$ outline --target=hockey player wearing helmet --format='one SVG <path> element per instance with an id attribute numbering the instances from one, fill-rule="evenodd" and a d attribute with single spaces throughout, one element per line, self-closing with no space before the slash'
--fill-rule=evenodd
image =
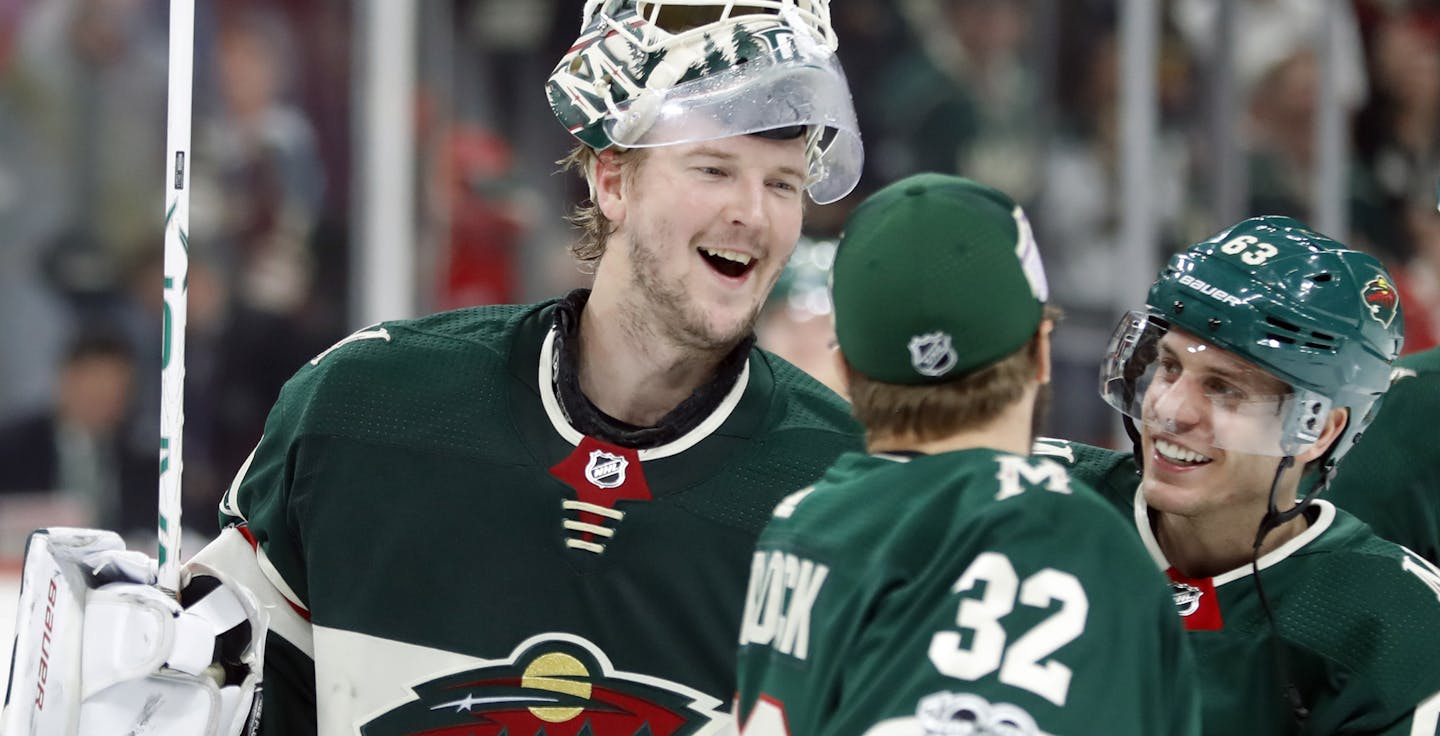
<path id="1" fill-rule="evenodd" d="M 845 453 L 818 482 L 781 502 L 757 545 L 740 633 L 737 717 L 746 735 L 1104 734 L 1108 736 L 1184 736 L 1200 732 L 1191 656 L 1159 570 L 1106 502 L 1048 458 L 1030 457 L 1035 418 L 1050 376 L 1046 277 L 1024 212 L 1007 195 L 965 178 L 922 173 L 893 183 L 859 205 L 849 217 L 835 257 L 832 289 L 839 365 L 867 434 L 867 452 Z"/>
<path id="2" fill-rule="evenodd" d="M 1168 576 L 1199 665 L 1206 734 L 1435 734 L 1440 704 L 1440 572 L 1413 552 L 1381 539 L 1357 519 L 1322 498 L 1329 476 L 1368 427 L 1389 385 L 1391 365 L 1401 347 L 1404 316 L 1388 274 L 1379 262 L 1283 216 L 1248 219 L 1173 257 L 1150 289 L 1145 309 L 1126 314 L 1117 329 L 1101 372 L 1101 395 L 1122 414 L 1135 442 L 1134 456 L 1042 440 L 1036 450 L 1061 456 L 1134 520 L 1137 533 Z"/>
<path id="3" fill-rule="evenodd" d="M 556 116 L 578 139 L 582 172 L 592 188 L 580 255 L 595 268 L 594 286 L 536 306 L 483 308 L 372 328 L 384 338 L 349 340 L 292 379 L 252 463 L 225 502 L 226 522 L 247 524 L 291 602 L 308 609 L 314 648 L 281 649 L 298 679 L 264 691 L 286 734 L 318 712 L 320 733 L 408 733 L 493 723 L 497 732 L 714 733 L 726 727 L 734 674 L 734 644 L 749 557 L 767 509 L 859 439 L 838 398 L 797 370 L 752 347 L 755 317 L 800 235 L 803 198 L 836 199 L 856 184 L 860 147 L 823 0 L 636 2 L 587 2 L 580 36 L 546 85 Z M 379 405 L 357 406 L 334 391 L 357 380 L 376 388 Z M 364 570 L 365 583 L 327 581 L 353 566 Z"/>
<path id="4" fill-rule="evenodd" d="M 775 502 L 816 477 L 842 451 L 860 446 L 860 432 L 837 396 L 793 367 L 754 347 L 753 322 L 800 234 L 804 195 L 825 203 L 845 195 L 857 181 L 862 151 L 824 0 L 592 0 L 585 4 L 581 35 L 551 76 L 546 92 L 557 116 L 582 146 L 574 157 L 593 190 L 579 256 L 596 267 L 594 287 L 535 305 L 483 307 L 376 325 L 347 337 L 296 371 L 269 415 L 263 437 L 221 503 L 225 533 L 196 557 L 252 592 L 269 615 L 260 734 L 718 734 L 729 729 L 735 670 L 735 638 L 754 541 Z"/>

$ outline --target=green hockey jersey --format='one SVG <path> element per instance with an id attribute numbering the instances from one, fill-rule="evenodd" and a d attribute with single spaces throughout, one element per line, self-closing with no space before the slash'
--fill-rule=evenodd
<path id="1" fill-rule="evenodd" d="M 1262 584 L 1275 618 L 1273 628 L 1262 606 L 1249 565 L 1207 579 L 1189 579 L 1169 565 L 1154 536 L 1132 455 L 1047 438 L 1037 443 L 1035 453 L 1067 462 L 1073 475 L 1088 482 L 1133 519 L 1133 526 L 1153 558 L 1171 579 L 1175 604 L 1186 626 L 1201 680 L 1204 733 L 1219 736 L 1242 734 L 1385 734 L 1391 736 L 1437 736 L 1440 732 L 1440 570 L 1413 553 L 1380 538 L 1356 518 L 1325 501 L 1316 501 L 1310 509 L 1308 530 L 1258 560 Z"/>
<path id="2" fill-rule="evenodd" d="M 816 479 L 841 451 L 860 446 L 860 431 L 837 396 L 777 358 L 755 349 L 714 412 L 676 440 L 639 451 L 582 435 L 570 424 L 553 387 L 555 302 L 531 307 L 485 307 L 361 329 L 308 363 L 289 381 L 268 418 L 263 438 L 222 503 L 222 522 L 241 525 L 254 545 L 270 598 L 299 612 L 298 625 L 278 615 L 267 645 L 262 734 L 610 736 L 713 734 L 728 726 L 735 671 L 734 640 L 755 540 L 779 498 Z"/>
<path id="3" fill-rule="evenodd" d="M 924 456 L 848 453 L 814 486 L 790 496 L 777 507 L 754 555 L 741 627 L 737 714 L 744 736 L 805 736 L 966 734 L 1154 736 L 1198 733 L 1198 706 L 1190 656 L 1162 576 L 1111 507 L 1054 463 L 983 448 Z"/>
<path id="4" fill-rule="evenodd" d="M 1392 373 L 1392 384 L 1376 417 L 1359 442 L 1344 458 L 1324 496 L 1367 523 L 1379 536 L 1409 548 L 1434 563 L 1440 563 L 1440 442 L 1432 422 L 1440 411 L 1440 348 L 1399 358 Z"/>

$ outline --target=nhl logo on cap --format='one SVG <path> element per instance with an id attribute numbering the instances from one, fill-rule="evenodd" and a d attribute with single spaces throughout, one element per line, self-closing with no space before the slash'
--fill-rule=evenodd
<path id="1" fill-rule="evenodd" d="M 912 364 L 916 371 L 923 375 L 931 377 L 943 376 L 958 364 L 958 356 L 953 347 L 951 335 L 938 331 L 930 333 L 918 335 L 911 338 L 908 344 Z"/>
<path id="2" fill-rule="evenodd" d="M 628 460 L 624 457 L 600 450 L 595 450 L 590 453 L 585 472 L 586 479 L 595 486 L 606 489 L 619 487 L 624 484 Z"/>
<path id="3" fill-rule="evenodd" d="M 951 383 L 1000 361 L 1019 350 L 1038 333 L 1048 292 L 1038 247 L 1022 209 L 1003 192 L 962 177 L 925 172 L 897 181 L 865 199 L 848 216 L 833 262 L 831 288 L 837 343 L 850 368 L 876 381 L 899 385 Z"/>

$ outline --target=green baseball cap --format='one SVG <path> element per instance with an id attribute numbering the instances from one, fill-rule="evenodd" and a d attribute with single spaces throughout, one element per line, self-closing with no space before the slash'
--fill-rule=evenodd
<path id="1" fill-rule="evenodd" d="M 925 172 L 897 181 L 867 198 L 848 217 L 836 254 L 831 283 L 837 342 L 846 359 L 858 372 L 881 382 L 906 385 L 944 383 L 1009 357 L 1036 334 L 1049 291 L 1032 230 L 1022 209 L 1005 194 L 966 178 Z"/>

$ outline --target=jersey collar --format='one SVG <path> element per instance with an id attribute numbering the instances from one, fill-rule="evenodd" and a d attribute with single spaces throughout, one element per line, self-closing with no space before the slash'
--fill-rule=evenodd
<path id="1" fill-rule="evenodd" d="M 724 394 L 712 411 L 691 428 L 674 439 L 655 446 L 637 450 L 639 459 L 643 461 L 663 458 L 678 454 L 694 446 L 718 429 L 732 414 L 744 394 L 749 382 L 750 372 L 749 360 L 745 360 L 729 391 Z M 556 379 L 559 368 L 556 351 L 557 327 L 553 325 L 547 332 L 540 349 L 537 384 L 544 410 L 555 431 L 570 444 L 577 446 L 586 435 L 574 426 L 563 408 L 556 386 Z M 598 439 L 610 441 L 606 436 Z"/>
<path id="2" fill-rule="evenodd" d="M 1319 512 L 1317 517 L 1305 530 L 1282 545 L 1259 558 L 1257 565 L 1262 570 L 1285 560 L 1318 538 L 1333 525 L 1336 515 L 1336 509 L 1330 502 L 1318 499 L 1311 504 Z M 1133 504 L 1135 524 L 1142 541 L 1154 561 L 1162 571 L 1172 567 L 1162 550 L 1151 526 L 1142 486 L 1136 489 Z M 1251 575 L 1253 570 L 1251 565 L 1246 564 L 1213 577 L 1212 582 L 1216 586 Z"/>

